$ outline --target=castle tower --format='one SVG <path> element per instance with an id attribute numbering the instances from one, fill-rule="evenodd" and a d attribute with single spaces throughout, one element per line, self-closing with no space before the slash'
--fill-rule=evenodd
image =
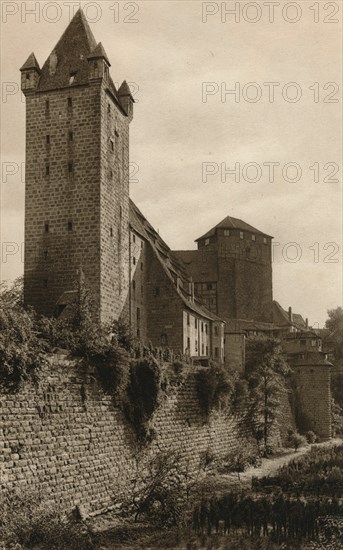
<path id="1" fill-rule="evenodd" d="M 93 296 L 95 314 L 103 323 L 121 317 L 128 292 L 129 280 L 129 124 L 132 119 L 133 99 L 125 82 L 120 89 L 126 93 L 119 95 L 109 74 L 110 63 L 101 43 L 97 44 L 83 13 L 79 9 L 40 71 L 35 55 L 31 54 L 21 69 L 21 86 L 26 99 L 26 169 L 24 303 L 33 306 L 40 313 L 51 315 L 61 312 L 77 287 L 77 282 L 81 269 L 86 284 Z"/>

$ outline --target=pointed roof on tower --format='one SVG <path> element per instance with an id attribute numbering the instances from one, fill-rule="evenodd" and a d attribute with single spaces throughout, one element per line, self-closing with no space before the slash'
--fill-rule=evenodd
<path id="1" fill-rule="evenodd" d="M 89 60 L 90 59 L 93 59 L 104 58 L 108 65 L 111 66 L 105 50 L 101 42 L 99 42 L 94 50 L 87 56 Z"/>
<path id="2" fill-rule="evenodd" d="M 83 12 L 80 8 L 75 15 L 43 66 L 38 88 L 40 90 L 46 90 L 70 86 L 70 77 L 74 75 L 73 84 L 84 84 L 88 82 L 88 63 L 87 58 L 97 46 L 96 41 Z"/>
<path id="3" fill-rule="evenodd" d="M 32 69 L 36 69 L 39 73 L 40 71 L 40 67 L 35 56 L 33 52 L 32 52 L 24 64 L 20 69 L 20 71 L 21 71 Z"/>
<path id="4" fill-rule="evenodd" d="M 133 97 L 130 89 L 126 81 L 125 79 L 118 90 L 118 97 L 130 96 L 130 97 L 134 103 L 134 99 Z"/>

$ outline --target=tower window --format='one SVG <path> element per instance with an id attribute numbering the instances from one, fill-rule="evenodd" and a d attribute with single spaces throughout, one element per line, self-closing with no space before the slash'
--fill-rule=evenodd
<path id="1" fill-rule="evenodd" d="M 240 239 L 243 239 L 244 238 L 244 234 L 241 230 L 240 232 Z"/>
<path id="2" fill-rule="evenodd" d="M 69 161 L 68 164 L 68 173 L 71 174 L 73 173 L 73 161 Z"/>
<path id="3" fill-rule="evenodd" d="M 46 100 L 45 103 L 45 115 L 48 116 L 49 116 L 50 112 L 50 105 L 49 100 Z"/>
<path id="4" fill-rule="evenodd" d="M 45 233 L 49 233 L 49 223 L 45 223 L 44 229 Z"/>
<path id="5" fill-rule="evenodd" d="M 50 165 L 48 164 L 46 164 L 45 169 L 45 175 L 48 176 L 50 175 Z"/>
<path id="6" fill-rule="evenodd" d="M 30 80 L 30 74 L 28 73 L 26 73 L 26 80 Z"/>
<path id="7" fill-rule="evenodd" d="M 68 109 L 71 110 L 73 107 L 73 102 L 71 97 L 68 97 L 67 102 Z"/>
<path id="8" fill-rule="evenodd" d="M 73 223 L 72 221 L 68 221 L 68 231 L 72 231 L 73 229 Z"/>
<path id="9" fill-rule="evenodd" d="M 68 136 L 69 141 L 72 142 L 73 140 L 73 131 L 69 131 Z"/>
<path id="10" fill-rule="evenodd" d="M 49 145 L 50 143 L 50 135 L 46 135 L 46 144 Z"/>

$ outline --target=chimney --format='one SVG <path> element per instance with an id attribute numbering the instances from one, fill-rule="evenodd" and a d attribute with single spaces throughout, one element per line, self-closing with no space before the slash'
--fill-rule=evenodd
<path id="1" fill-rule="evenodd" d="M 292 323 L 293 322 L 292 309 L 290 306 L 288 309 L 288 318 L 290 323 Z"/>

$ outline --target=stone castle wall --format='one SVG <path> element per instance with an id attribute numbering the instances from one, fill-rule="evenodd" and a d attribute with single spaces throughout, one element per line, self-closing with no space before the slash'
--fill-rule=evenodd
<path id="1" fill-rule="evenodd" d="M 104 393 L 92 369 L 69 359 L 64 355 L 53 355 L 49 365 L 37 388 L 27 384 L 19 394 L 0 394 L 0 414 L 1 426 L 0 437 L 1 461 L 0 481 L 1 489 L 35 492 L 39 490 L 47 497 L 59 502 L 68 510 L 81 503 L 88 513 L 98 511 L 111 504 L 129 482 L 134 473 L 134 462 L 137 455 L 136 440 L 131 428 L 125 421 L 119 409 L 115 407 L 110 396 Z M 243 424 L 242 417 L 228 416 L 221 412 L 214 413 L 207 423 L 200 411 L 194 385 L 194 367 L 186 366 L 187 375 L 179 386 L 172 384 L 156 412 L 152 424 L 157 436 L 143 452 L 153 455 L 161 451 L 177 449 L 194 470 L 198 469 L 201 454 L 210 449 L 215 456 L 222 457 L 228 453 L 243 448 L 250 436 L 249 426 Z"/>

